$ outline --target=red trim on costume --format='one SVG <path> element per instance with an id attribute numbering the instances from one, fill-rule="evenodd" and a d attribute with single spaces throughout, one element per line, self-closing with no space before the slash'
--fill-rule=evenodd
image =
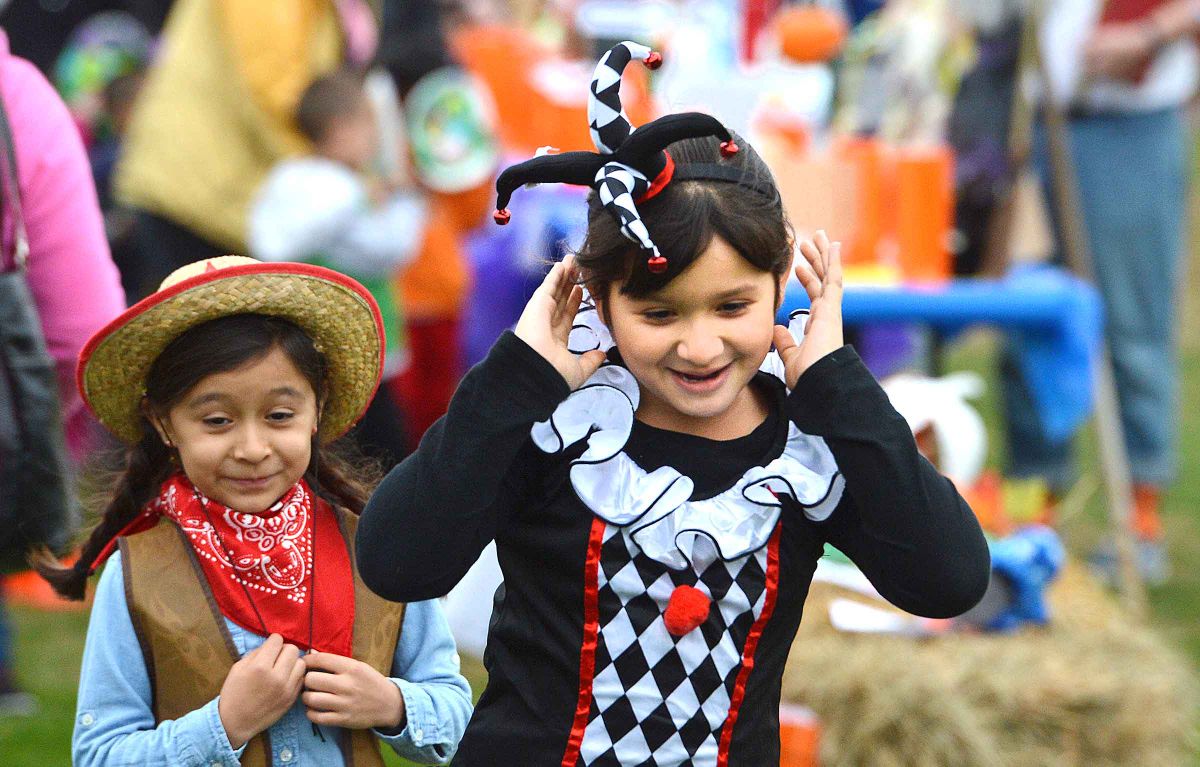
<path id="1" fill-rule="evenodd" d="M 675 164 L 670 154 L 664 150 L 666 157 L 666 163 L 663 169 L 655 178 L 645 193 L 634 201 L 637 205 L 653 198 L 663 190 L 672 179 L 675 168 Z"/>
<path id="2" fill-rule="evenodd" d="M 754 666 L 754 657 L 758 642 L 765 627 L 773 612 L 777 595 L 779 575 L 778 570 L 778 559 L 779 543 L 782 526 L 782 521 L 777 526 L 769 542 L 766 573 L 766 595 L 762 612 L 751 628 L 744 647 L 741 669 L 737 677 L 728 715 L 721 736 L 716 767 L 728 767 L 729 752 L 734 727 L 737 720 L 739 708 L 744 698 L 746 685 Z"/>
<path id="3" fill-rule="evenodd" d="M 601 550 L 606 523 L 598 517 L 593 520 L 589 541 L 585 569 L 584 617 L 583 638 L 580 659 L 580 674 L 579 691 L 573 725 L 561 765 L 563 767 L 574 767 L 577 763 L 592 701 L 595 657 L 599 628 L 598 589 L 598 574 Z"/>

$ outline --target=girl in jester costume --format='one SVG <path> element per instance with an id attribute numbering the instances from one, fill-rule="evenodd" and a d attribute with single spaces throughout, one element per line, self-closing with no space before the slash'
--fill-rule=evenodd
<path id="1" fill-rule="evenodd" d="M 633 130 L 622 112 L 618 96 L 621 71 L 634 57 L 653 67 L 661 57 L 629 41 L 608 51 L 593 76 L 590 127 L 599 153 L 546 154 L 509 168 L 499 177 L 497 222 L 505 223 L 510 195 L 524 183 L 590 184 L 588 233 L 580 252 L 553 267 L 517 322 L 463 380 L 448 411 L 409 458 L 388 475 L 365 509 L 357 536 L 364 582 L 390 600 L 419 600 L 448 592 L 493 539 L 505 582 L 497 592 L 484 661 L 490 676 L 454 765 L 744 765 L 778 764 L 781 677 L 817 561 L 827 541 L 852 557 L 884 596 L 911 613 L 940 617 L 959 614 L 978 602 L 989 580 L 989 553 L 975 517 L 949 481 L 918 454 L 910 430 L 842 335 L 840 247 L 821 234 L 799 245 L 804 257 L 794 271 L 813 302 L 811 313 L 797 313 L 787 328 L 773 324 L 793 262 L 793 244 L 773 177 L 753 149 L 708 115 L 675 113 Z"/>

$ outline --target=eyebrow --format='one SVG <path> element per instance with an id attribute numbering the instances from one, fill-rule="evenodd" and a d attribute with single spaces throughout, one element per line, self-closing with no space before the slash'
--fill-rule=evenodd
<path id="1" fill-rule="evenodd" d="M 187 407 L 192 408 L 197 408 L 215 402 L 223 402 L 230 399 L 229 395 L 221 392 L 210 392 L 199 396 L 191 400 L 187 403 Z M 267 394 L 271 396 L 286 396 L 298 398 L 302 398 L 302 393 L 294 387 L 285 385 L 273 388 Z"/>
<path id="2" fill-rule="evenodd" d="M 714 296 L 714 300 L 719 301 L 734 297 L 741 294 L 754 291 L 755 286 L 752 284 L 745 284 L 726 290 Z"/>

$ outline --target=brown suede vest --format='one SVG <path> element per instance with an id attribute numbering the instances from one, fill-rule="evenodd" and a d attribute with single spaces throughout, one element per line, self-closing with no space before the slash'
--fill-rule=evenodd
<path id="1" fill-rule="evenodd" d="M 177 524 L 164 518 L 153 529 L 119 540 L 123 563 L 126 600 L 151 681 L 153 711 L 157 722 L 172 719 L 199 708 L 216 697 L 238 654 L 190 544 Z M 357 516 L 340 510 L 336 513 L 354 567 L 355 601 L 352 647 L 353 657 L 367 663 L 384 675 L 389 676 L 404 614 L 404 605 L 388 602 L 372 593 L 360 580 L 353 548 Z M 340 743 L 346 767 L 384 767 L 376 738 L 370 730 L 353 730 Z M 242 767 L 270 767 L 271 748 L 267 731 L 251 739 L 241 758 Z"/>

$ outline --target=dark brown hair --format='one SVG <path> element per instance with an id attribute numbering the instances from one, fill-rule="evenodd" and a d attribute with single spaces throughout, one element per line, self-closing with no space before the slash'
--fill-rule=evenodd
<path id="1" fill-rule="evenodd" d="M 146 377 L 146 400 L 151 411 L 164 414 L 207 376 L 232 370 L 266 356 L 273 348 L 281 349 L 313 388 L 320 403 L 328 396 L 326 360 L 303 330 L 284 319 L 254 314 L 241 314 L 219 318 L 191 328 L 173 340 L 154 361 Z M 143 417 L 141 440 L 125 450 L 122 469 L 113 482 L 100 520 L 83 545 L 79 560 L 70 568 L 62 567 L 49 552 L 39 552 L 32 559 L 35 568 L 63 597 L 79 600 L 84 596 L 87 578 L 100 553 L 160 490 L 161 485 L 175 470 L 172 451 L 164 444 L 148 420 Z M 341 506 L 360 514 L 378 478 L 378 470 L 367 462 L 345 458 L 346 447 L 321 446 L 319 433 L 313 437 L 311 458 L 304 477 L 314 491 L 331 504 Z"/>
<path id="2" fill-rule="evenodd" d="M 300 132 L 314 144 L 323 140 L 333 120 L 352 115 L 366 103 L 363 76 L 358 70 L 351 68 L 342 68 L 314 80 L 303 93 L 296 109 L 295 118 Z"/>
<path id="3" fill-rule="evenodd" d="M 773 177 L 763 160 L 743 138 L 734 136 L 741 150 L 730 159 L 721 158 L 719 139 L 709 137 L 683 140 L 670 145 L 667 150 L 676 165 L 676 178 L 652 199 L 637 206 L 653 242 L 668 261 L 667 270 L 656 275 L 646 267 L 647 253 L 621 233 L 618 223 L 601 205 L 595 192 L 589 195 L 588 230 L 577 258 L 585 283 L 597 297 L 605 297 L 613 281 L 626 280 L 620 292 L 633 297 L 643 297 L 667 285 L 707 249 L 714 236 L 720 236 L 754 267 L 778 277 L 787 272 L 793 258 L 793 237 Z M 699 164 L 719 165 L 739 171 L 736 180 L 679 180 L 682 169 Z"/>

